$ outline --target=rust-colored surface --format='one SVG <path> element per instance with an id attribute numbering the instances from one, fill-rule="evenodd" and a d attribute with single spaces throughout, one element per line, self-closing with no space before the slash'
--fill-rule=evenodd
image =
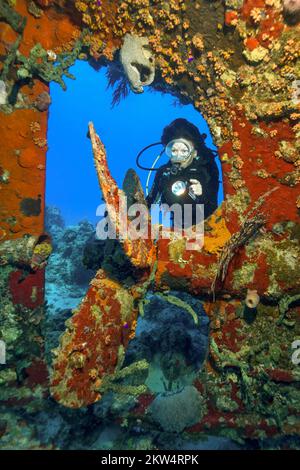
<path id="1" fill-rule="evenodd" d="M 20 237 L 27 232 L 37 236 L 43 231 L 44 221 L 44 205 L 47 138 L 47 127 L 48 111 L 41 112 L 33 108 L 33 104 L 40 94 L 44 92 L 49 92 L 49 85 L 38 80 L 34 80 L 32 85 L 22 87 L 21 91 L 31 109 L 18 109 L 10 114 L 1 113 L 0 129 L 1 149 L 1 167 L 10 172 L 10 180 L 8 184 L 1 184 L 1 239 L 7 239 Z M 39 42 L 46 49 L 55 50 L 66 49 L 71 41 L 72 36 L 78 34 L 78 29 L 68 15 L 57 13 L 53 10 L 46 10 L 40 18 L 36 18 L 28 13 L 26 1 L 16 1 L 16 9 L 22 16 L 26 16 L 27 21 L 20 47 L 20 52 L 27 56 L 32 48 Z M 0 42 L 1 54 L 6 54 L 18 36 L 7 23 L 0 22 L 1 27 Z M 22 200 L 26 198 L 37 200 L 40 196 L 41 202 L 39 214 L 28 215 L 22 211 L 20 205 Z"/>
<path id="2" fill-rule="evenodd" d="M 54 362 L 54 373 L 51 388 L 54 398 L 66 406 L 75 408 L 96 402 L 102 397 L 99 391 L 103 376 L 113 375 L 118 363 L 121 364 L 122 354 L 128 343 L 129 338 L 134 334 L 137 310 L 133 305 L 133 293 L 124 289 L 116 283 L 106 278 L 105 274 L 100 270 L 93 281 L 86 296 L 76 310 L 69 324 L 61 346 L 61 353 Z"/>

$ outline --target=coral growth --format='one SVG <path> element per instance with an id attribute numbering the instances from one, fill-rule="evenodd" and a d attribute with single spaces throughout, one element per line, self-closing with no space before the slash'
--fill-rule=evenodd
<path id="1" fill-rule="evenodd" d="M 180 432 L 187 427 L 197 423 L 205 414 L 206 410 L 204 401 L 197 389 L 192 386 L 186 386 L 182 391 L 162 394 L 157 396 L 150 406 L 149 410 L 154 420 L 161 426 L 164 431 L 173 432 Z"/>
<path id="2" fill-rule="evenodd" d="M 185 431 L 189 433 L 222 433 L 236 440 L 293 437 L 300 433 L 296 418 L 299 411 L 298 373 L 291 362 L 291 343 L 299 333 L 299 145 L 299 31 L 299 2 L 274 0 L 258 1 L 227 0 L 223 2 L 165 0 L 81 1 L 72 2 L 39 0 L 34 2 L 1 2 L 0 139 L 4 143 L 1 158 L 0 180 L 1 184 L 0 240 L 12 246 L 26 235 L 37 237 L 44 232 L 45 157 L 47 149 L 47 112 L 49 105 L 49 83 L 55 81 L 64 87 L 64 76 L 70 77 L 69 68 L 78 57 L 97 68 L 108 64 L 117 66 L 111 80 L 122 77 L 116 100 L 126 94 L 129 73 L 120 75 L 120 51 L 127 34 L 148 40 L 147 54 L 155 60 L 155 77 L 151 84 L 152 89 L 172 94 L 183 103 L 192 103 L 207 121 L 222 164 L 225 199 L 218 211 L 205 222 L 205 240 L 202 250 L 187 250 L 186 241 L 162 240 L 125 241 L 117 247 L 106 247 L 106 255 L 99 261 L 98 272 L 87 293 L 68 323 L 53 363 L 52 393 L 57 400 L 70 407 L 80 407 L 105 397 L 105 386 L 113 388 L 130 338 L 134 338 L 147 291 L 185 291 L 203 300 L 212 324 L 209 360 L 194 385 L 207 402 L 206 414 Z M 36 402 L 38 407 L 47 383 L 43 366 L 43 336 L 40 330 L 43 301 L 43 258 L 49 254 L 49 246 L 41 244 L 34 255 L 39 266 L 34 270 L 27 255 L 20 261 L 9 248 L 3 255 L 3 288 L 6 292 L 0 318 L 2 334 L 8 339 L 10 359 L 14 365 L 7 374 L 11 388 L 2 387 L 3 403 Z M 103 145 L 91 124 L 90 132 L 99 182 L 105 200 L 117 209 L 123 194 L 110 174 Z M 251 323 L 244 319 L 244 301 L 248 290 L 256 291 L 260 299 Z M 154 397 L 145 394 L 145 387 L 128 384 L 128 391 L 141 394 L 136 411 L 141 417 Z M 112 271 L 118 271 L 118 258 L 124 271 L 130 266 L 129 277 L 124 272 L 115 280 Z M 113 269 L 106 273 L 100 263 L 114 259 Z M 137 363 L 136 373 L 145 372 L 147 365 Z M 192 319 L 193 309 L 185 309 Z M 26 347 L 31 353 L 23 356 Z M 12 433 L 13 424 L 6 427 Z"/>

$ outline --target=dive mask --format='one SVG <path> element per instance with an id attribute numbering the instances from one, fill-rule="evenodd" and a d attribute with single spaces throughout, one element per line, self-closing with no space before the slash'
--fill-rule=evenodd
<path id="1" fill-rule="evenodd" d="M 192 143 L 186 140 L 181 138 L 182 139 L 175 139 L 169 142 L 166 147 L 165 150 L 166 154 L 170 159 L 172 163 L 182 163 L 188 160 L 190 157 L 194 149 Z"/>

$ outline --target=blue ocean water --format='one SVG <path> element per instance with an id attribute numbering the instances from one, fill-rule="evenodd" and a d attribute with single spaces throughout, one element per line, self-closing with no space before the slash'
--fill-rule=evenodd
<path id="1" fill-rule="evenodd" d="M 67 91 L 63 91 L 59 84 L 51 83 L 50 91 L 52 101 L 49 114 L 47 170 L 46 203 L 60 208 L 67 225 L 74 224 L 85 218 L 94 224 L 100 219 L 96 215 L 96 208 L 102 201 L 94 165 L 90 141 L 87 137 L 88 122 L 93 121 L 95 128 L 107 150 L 108 162 L 112 175 L 121 188 L 123 179 L 128 168 L 134 168 L 140 176 L 144 191 L 148 172 L 138 169 L 135 162 L 137 153 L 145 146 L 159 141 L 164 127 L 177 118 L 182 117 L 196 125 L 202 133 L 207 133 L 206 145 L 215 150 L 207 124 L 201 115 L 192 105 L 174 106 L 175 98 L 171 95 L 150 91 L 146 88 L 143 94 L 131 93 L 112 109 L 113 88 L 107 89 L 107 79 L 104 66 L 100 71 L 95 71 L 86 61 L 77 61 L 70 71 L 77 80 L 66 79 Z M 162 148 L 158 146 L 151 149 L 143 154 L 141 163 L 149 167 Z M 223 189 L 220 183 L 219 196 L 219 204 L 223 199 Z M 157 164 L 165 163 L 165 156 Z M 221 180 L 220 162 L 216 159 L 219 168 Z"/>

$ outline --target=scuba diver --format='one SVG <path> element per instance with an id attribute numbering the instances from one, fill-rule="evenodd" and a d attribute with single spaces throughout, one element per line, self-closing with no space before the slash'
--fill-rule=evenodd
<path id="1" fill-rule="evenodd" d="M 142 152 L 148 148 L 159 143 L 152 144 L 144 148 L 137 156 L 137 165 L 143 169 L 157 172 L 151 189 L 145 200 L 149 208 L 155 203 L 167 204 L 170 206 L 175 203 L 180 204 L 183 209 L 184 204 L 192 204 L 192 224 L 196 224 L 196 204 L 204 204 L 204 219 L 210 216 L 216 209 L 218 205 L 219 172 L 214 158 L 218 153 L 206 147 L 205 142 L 206 135 L 200 133 L 197 127 L 185 119 L 181 118 L 175 120 L 165 127 L 163 131 L 160 144 L 164 144 L 164 148 L 153 164 L 152 168 L 147 168 L 140 165 L 139 158 Z M 154 167 L 158 159 L 164 151 L 169 158 L 167 163 L 156 169 Z"/>

